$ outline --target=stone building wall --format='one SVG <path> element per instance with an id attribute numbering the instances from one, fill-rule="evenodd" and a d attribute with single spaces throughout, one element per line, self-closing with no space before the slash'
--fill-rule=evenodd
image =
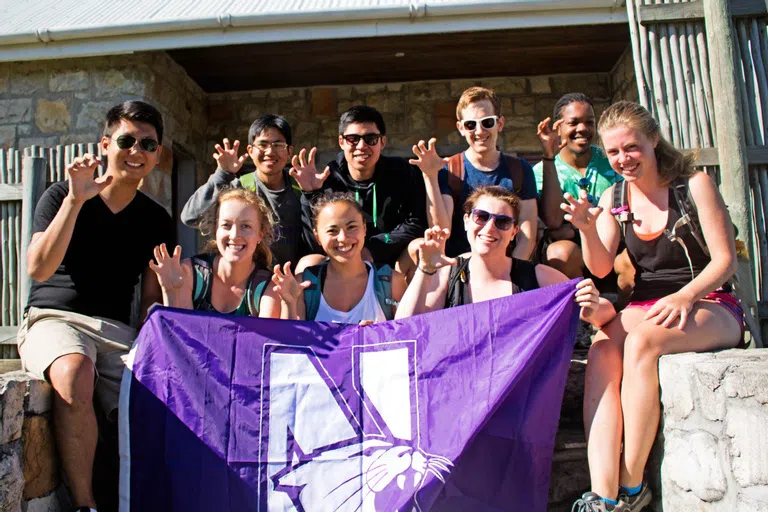
<path id="1" fill-rule="evenodd" d="M 624 100 L 638 102 L 639 99 L 631 45 L 628 45 L 626 49 L 614 67 L 611 73 L 611 86 L 612 96 L 611 101 L 612 103 L 620 100 Z"/>
<path id="2" fill-rule="evenodd" d="M 306 88 L 292 88 L 213 94 L 208 96 L 209 124 L 206 133 L 206 145 L 213 154 L 213 145 L 224 138 L 245 140 L 251 122 L 260 115 L 267 113 L 282 113 L 292 125 L 295 150 L 317 146 L 322 165 L 338 151 L 338 116 L 353 105 L 363 104 L 374 106 L 383 113 L 387 127 L 388 145 L 385 154 L 410 155 L 413 143 L 436 136 L 440 147 L 457 152 L 465 145 L 456 128 L 456 104 L 462 92 L 470 86 L 480 85 L 494 89 L 502 99 L 502 110 L 506 124 L 500 141 L 504 150 L 525 153 L 539 153 L 540 146 L 536 133 L 536 125 L 551 114 L 554 104 L 563 93 L 581 91 L 592 97 L 598 114 L 609 104 L 613 96 L 610 73 L 591 73 L 525 77 L 502 77 L 471 80 L 448 80 Z M 209 157 L 208 163 L 213 167 L 214 163 Z"/>

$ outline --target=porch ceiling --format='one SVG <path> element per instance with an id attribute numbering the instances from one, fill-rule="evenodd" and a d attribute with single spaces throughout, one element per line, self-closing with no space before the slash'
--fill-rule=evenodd
<path id="1" fill-rule="evenodd" d="M 172 50 L 168 52 L 206 92 L 212 93 L 272 88 L 483 77 L 610 71 L 630 41 L 628 26 L 624 23 L 593 26 L 576 26 L 495 30 L 404 36 L 281 42 Z"/>

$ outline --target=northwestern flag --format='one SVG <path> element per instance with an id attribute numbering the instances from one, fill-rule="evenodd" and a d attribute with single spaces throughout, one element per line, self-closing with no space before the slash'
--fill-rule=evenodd
<path id="1" fill-rule="evenodd" d="M 577 325 L 578 308 L 573 299 L 575 281 L 517 295 L 364 327 L 348 325 L 237 317 L 162 308 L 152 311 L 135 344 L 122 384 L 120 409 L 121 511 L 204 511 L 317 512 L 546 510 L 550 469 L 563 392 Z"/>

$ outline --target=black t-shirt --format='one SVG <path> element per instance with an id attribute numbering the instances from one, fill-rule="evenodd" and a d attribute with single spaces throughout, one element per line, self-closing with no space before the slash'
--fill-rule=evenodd
<path id="1" fill-rule="evenodd" d="M 119 213 L 113 214 L 99 195 L 85 202 L 77 218 L 71 239 L 62 263 L 46 282 L 33 281 L 27 307 L 50 308 L 74 312 L 90 316 L 101 316 L 129 324 L 134 288 L 153 255 L 153 248 L 162 243 L 170 243 L 173 239 L 173 223 L 164 208 L 139 191 L 131 202 Z M 68 193 L 69 183 L 64 181 L 51 185 L 42 196 L 36 207 L 33 223 L 33 233 L 44 232 L 54 218 Z"/>

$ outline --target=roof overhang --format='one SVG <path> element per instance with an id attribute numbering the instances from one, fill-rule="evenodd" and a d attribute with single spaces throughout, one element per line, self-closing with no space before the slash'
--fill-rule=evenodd
<path id="1" fill-rule="evenodd" d="M 611 24 L 627 22 L 627 15 L 623 0 L 510 0 L 504 1 L 440 3 L 414 3 L 389 7 L 252 14 L 220 14 L 216 16 L 170 20 L 150 20 L 132 24 L 43 28 L 32 31 L 0 35 L 0 61 L 20 61 L 118 54 L 147 51 L 277 42 L 380 37 L 524 28 Z"/>

